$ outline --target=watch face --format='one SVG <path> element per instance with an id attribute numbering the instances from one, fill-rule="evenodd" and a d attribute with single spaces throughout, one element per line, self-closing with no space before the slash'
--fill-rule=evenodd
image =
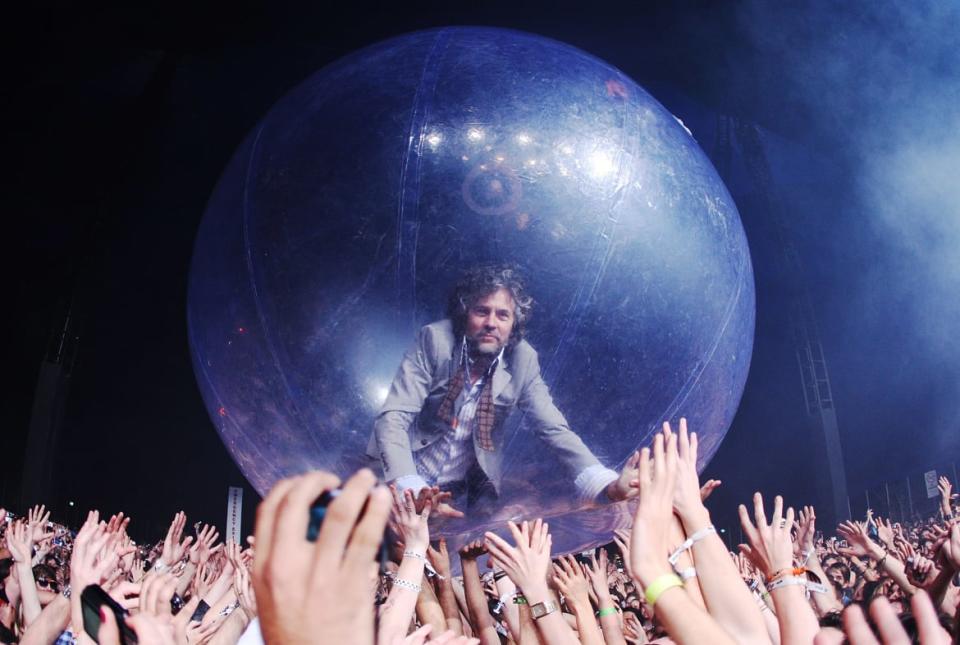
<path id="1" fill-rule="evenodd" d="M 535 619 L 540 618 L 551 613 L 557 609 L 556 605 L 553 601 L 549 600 L 531 606 L 531 610 L 532 614 Z"/>

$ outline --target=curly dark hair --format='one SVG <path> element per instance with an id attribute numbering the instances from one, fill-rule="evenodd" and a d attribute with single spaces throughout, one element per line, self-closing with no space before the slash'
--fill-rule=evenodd
<path id="1" fill-rule="evenodd" d="M 502 288 L 510 292 L 515 304 L 515 322 L 507 345 L 512 347 L 524 337 L 526 324 L 530 319 L 533 306 L 533 299 L 527 292 L 518 266 L 511 264 L 491 264 L 477 266 L 467 270 L 458 281 L 448 297 L 447 315 L 452 322 L 455 335 L 459 337 L 465 333 L 467 316 L 470 307 L 480 299 Z"/>

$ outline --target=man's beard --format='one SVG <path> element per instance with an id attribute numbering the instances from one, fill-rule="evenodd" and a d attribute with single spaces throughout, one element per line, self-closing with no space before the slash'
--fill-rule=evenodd
<path id="1" fill-rule="evenodd" d="M 471 357 L 477 360 L 482 360 L 491 361 L 498 355 L 505 345 L 499 338 L 492 342 L 481 343 L 477 338 L 468 338 L 467 343 L 468 351 Z"/>

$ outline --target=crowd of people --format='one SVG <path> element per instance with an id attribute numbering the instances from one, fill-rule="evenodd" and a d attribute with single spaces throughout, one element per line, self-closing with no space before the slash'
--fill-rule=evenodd
<path id="1" fill-rule="evenodd" d="M 431 541 L 429 520 L 434 500 L 378 483 L 372 471 L 362 469 L 344 482 L 328 472 L 313 472 L 278 482 L 258 507 L 255 532 L 244 544 L 221 543 L 216 528 L 204 524 L 187 536 L 187 517 L 178 512 L 161 542 L 137 545 L 126 532 L 130 518 L 121 513 L 107 518 L 92 510 L 76 532 L 52 522 L 41 505 L 18 517 L 5 513 L 0 558 L 0 641 L 49 645 L 83 641 L 197 644 L 271 643 L 502 644 L 529 645 L 659 643 L 700 644 L 741 643 L 952 643 L 960 592 L 960 524 L 953 519 L 950 482 L 942 478 L 939 516 L 907 525 L 872 516 L 840 524 L 832 537 L 819 532 L 813 507 L 787 508 L 780 496 L 765 499 L 759 492 L 739 512 L 746 543 L 731 554 L 713 526 L 705 502 L 716 483 L 701 485 L 696 468 L 698 440 L 681 419 L 678 429 L 666 424 L 651 446 L 641 450 L 631 485 L 639 489 L 632 529 L 611 535 L 611 542 L 587 554 L 553 554 L 549 524 L 537 518 L 509 525 L 510 540 L 488 531 L 451 553 L 444 539 Z M 325 501 L 322 516 L 316 512 L 318 499 Z"/>

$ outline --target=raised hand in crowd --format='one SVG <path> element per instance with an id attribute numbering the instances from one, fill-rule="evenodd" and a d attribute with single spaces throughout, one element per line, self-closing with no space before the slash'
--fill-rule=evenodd
<path id="1" fill-rule="evenodd" d="M 125 618 L 142 644 L 235 645 L 260 632 L 267 644 L 321 642 L 407 644 L 430 643 L 501 645 L 503 638 L 518 645 L 624 645 L 628 642 L 698 643 L 947 643 L 960 599 L 960 523 L 952 522 L 951 482 L 940 478 L 941 517 L 899 524 L 869 512 L 863 522 L 843 522 L 836 530 L 840 539 L 818 536 L 815 509 L 807 505 L 794 514 L 778 496 L 768 509 L 758 492 L 750 510 L 739 508 L 746 543 L 738 554 L 729 554 L 704 502 L 721 482 L 701 482 L 697 471 L 698 439 L 682 418 L 676 428 L 667 422 L 651 445 L 631 457 L 621 475 L 636 508 L 632 528 L 615 531 L 612 544 L 593 552 L 585 563 L 568 555 L 555 558 L 548 526 L 540 520 L 508 524 L 509 537 L 491 532 L 459 548 L 462 582 L 458 581 L 445 538 L 430 546 L 430 518 L 461 513 L 449 506 L 452 497 L 435 486 L 415 494 L 379 486 L 370 471 L 357 472 L 330 503 L 315 543 L 306 538 L 311 506 L 322 493 L 341 487 L 338 477 L 317 472 L 279 482 L 258 509 L 255 552 L 233 543 L 220 544 L 213 525 L 196 523 L 196 537 L 185 536 L 186 516 L 177 512 L 161 543 L 138 552 L 127 530 L 131 518 L 120 512 L 103 521 L 92 511 L 74 540 L 68 530 L 51 522 L 45 506 L 34 506 L 22 519 L 3 524 L 10 574 L 0 580 L 7 602 L 0 604 L 0 638 L 38 645 L 73 639 L 87 643 L 79 598 L 87 585 L 97 584 L 130 613 Z M 104 644 L 120 642 L 113 612 L 105 611 L 99 637 Z M 379 577 L 377 561 L 386 532 L 393 538 L 394 560 Z M 624 561 L 613 566 L 607 550 L 615 545 Z M 819 621 L 841 625 L 842 629 L 819 629 Z M 57 572 L 58 563 L 69 564 L 70 576 Z M 144 574 L 144 563 L 153 557 L 155 566 Z"/>
<path id="2" fill-rule="evenodd" d="M 484 645 L 498 645 L 501 641 L 495 628 L 493 619 L 489 613 L 486 599 L 480 578 L 478 559 L 487 553 L 484 542 L 480 540 L 475 540 L 464 545 L 459 550 L 463 578 L 465 601 L 467 608 L 467 616 L 475 634 Z M 509 625 L 510 614 L 516 612 L 514 604 L 504 608 L 504 612 L 507 616 Z M 511 633 L 519 635 L 519 624 L 516 620 L 511 627 Z"/>
<path id="3" fill-rule="evenodd" d="M 667 630 L 673 640 L 683 645 L 702 642 L 733 643 L 733 639 L 700 607 L 694 603 L 683 588 L 683 582 L 673 571 L 667 557 L 673 546 L 670 542 L 671 526 L 674 510 L 674 499 L 677 494 L 678 464 L 677 434 L 661 433 L 654 438 L 653 449 L 645 448 L 641 451 L 638 473 L 639 502 L 635 516 L 630 545 L 631 565 L 634 577 L 644 590 L 648 606 L 655 612 L 658 620 Z M 699 500 L 699 485 L 696 495 Z"/>
<path id="4" fill-rule="evenodd" d="M 187 518 L 184 512 L 180 511 L 174 515 L 164 540 L 161 556 L 153 563 L 152 570 L 158 573 L 167 571 L 179 564 L 193 541 L 193 536 L 182 537 Z"/>
<path id="5" fill-rule="evenodd" d="M 940 509 L 944 519 L 952 519 L 953 515 L 951 501 L 952 485 L 947 477 L 944 476 L 940 476 L 938 482 L 938 489 L 940 496 Z"/>
<path id="6" fill-rule="evenodd" d="M 622 529 L 618 529 L 614 531 L 613 542 L 619 550 L 624 566 L 625 571 L 630 578 L 634 580 L 634 575 L 632 569 L 630 547 L 631 540 L 630 531 Z"/>
<path id="7" fill-rule="evenodd" d="M 847 541 L 848 547 L 837 547 L 838 553 L 850 557 L 858 557 L 869 558 L 877 561 L 878 567 L 891 576 L 906 593 L 912 594 L 917 590 L 909 579 L 904 564 L 892 554 L 873 542 L 867 533 L 864 525 L 853 521 L 847 521 L 837 526 L 837 533 Z M 910 553 L 904 561 L 915 561 L 915 554 Z"/>
<path id="8" fill-rule="evenodd" d="M 400 491 L 394 486 L 390 486 L 393 503 L 390 525 L 403 549 L 399 567 L 393 580 L 393 585 L 387 600 L 380 614 L 379 639 L 386 643 L 404 635 L 413 616 L 423 583 L 423 575 L 429 541 L 429 531 L 428 522 L 432 509 L 432 503 L 429 499 L 418 513 L 416 506 L 416 500 L 411 490 Z"/>
<path id="9" fill-rule="evenodd" d="M 592 591 L 591 585 L 578 561 L 571 554 L 558 558 L 554 566 L 554 574 L 553 581 L 557 588 L 563 595 L 567 606 L 576 618 L 578 638 L 583 645 L 601 645 L 604 641 L 602 633 L 596 622 L 590 596 Z"/>
<path id="10" fill-rule="evenodd" d="M 24 625 L 28 626 L 39 617 L 42 610 L 33 572 L 32 554 L 33 544 L 33 530 L 28 522 L 23 520 L 16 520 L 9 526 L 6 534 L 7 546 L 14 561 L 24 619 Z"/>
<path id="11" fill-rule="evenodd" d="M 234 567 L 234 591 L 239 602 L 239 607 L 245 615 L 248 622 L 257 616 L 257 606 L 250 569 L 241 562 Z"/>
<path id="12" fill-rule="evenodd" d="M 362 645 L 374 642 L 373 610 L 377 554 L 381 546 L 391 506 L 391 493 L 385 486 L 377 486 L 374 474 L 365 468 L 352 476 L 343 486 L 338 496 L 329 503 L 316 543 L 306 540 L 311 506 L 319 496 L 340 486 L 340 478 L 328 473 L 314 472 L 278 482 L 258 508 L 255 534 L 256 540 L 253 579 L 262 633 L 266 644 L 351 643 Z"/>
<path id="13" fill-rule="evenodd" d="M 81 634 L 83 630 L 83 620 L 80 600 L 82 592 L 88 585 L 105 585 L 112 577 L 123 554 L 120 545 L 121 539 L 119 534 L 108 532 L 106 523 L 100 522 L 98 511 L 91 511 L 75 538 L 70 563 L 70 587 L 77 593 L 71 593 L 71 612 L 72 630 L 74 634 Z"/>
<path id="14" fill-rule="evenodd" d="M 922 645 L 947 645 L 952 642 L 951 636 L 941 625 L 932 602 L 926 593 L 919 591 L 911 597 L 911 606 L 916 625 L 916 632 L 914 636 L 908 633 L 886 598 L 879 597 L 871 603 L 869 610 L 876 632 L 871 627 L 859 606 L 854 605 L 843 611 L 843 631 L 832 628 L 826 628 L 820 631 L 813 642 L 817 645 L 840 645 L 845 642 L 854 645 L 896 645 L 918 642 Z"/>
<path id="15" fill-rule="evenodd" d="M 416 509 L 417 513 L 421 513 L 428 503 L 433 510 L 434 514 L 441 517 L 456 518 L 462 518 L 466 515 L 461 511 L 453 507 L 451 503 L 453 496 L 450 492 L 442 491 L 438 486 L 426 486 L 421 489 L 416 498 Z"/>
<path id="16" fill-rule="evenodd" d="M 108 533 L 125 535 L 131 518 L 125 516 L 123 512 L 112 515 L 106 526 L 106 530 Z"/>
<path id="17" fill-rule="evenodd" d="M 198 534 L 193 545 L 189 547 L 188 552 L 189 562 L 196 567 L 203 565 L 209 560 L 211 555 L 219 551 L 223 546 L 223 544 L 218 544 L 219 534 L 215 527 L 204 523 Z"/>
<path id="18" fill-rule="evenodd" d="M 876 524 L 878 538 L 886 550 L 890 551 L 895 549 L 895 533 L 894 528 L 889 519 L 879 518 Z"/>
<path id="19" fill-rule="evenodd" d="M 819 586 L 810 596 L 818 616 L 823 616 L 829 613 L 843 609 L 833 584 L 829 584 L 828 576 L 823 567 L 816 545 L 816 514 L 813 506 L 804 506 L 797 515 L 797 520 L 794 524 L 796 535 L 795 547 L 796 558 L 799 568 L 804 568 L 815 577 Z"/>
<path id="20" fill-rule="evenodd" d="M 595 552 L 591 557 L 589 563 L 583 566 L 584 572 L 590 583 L 597 606 L 597 616 L 599 620 L 604 641 L 608 645 L 619 645 L 624 643 L 624 635 L 617 606 L 610 592 L 608 575 L 609 563 L 606 549 L 600 548 L 598 556 Z"/>
<path id="21" fill-rule="evenodd" d="M 547 575 L 551 565 L 551 541 L 548 525 L 539 519 L 531 523 L 524 520 L 520 526 L 508 521 L 508 528 L 516 545 L 509 544 L 506 540 L 492 532 L 485 533 L 485 546 L 495 565 L 502 569 L 522 593 L 532 612 L 540 638 L 552 645 L 577 642 L 576 637 L 561 615 L 547 585 Z"/>
<path id="22" fill-rule="evenodd" d="M 765 643 L 769 640 L 763 618 L 751 593 L 741 582 L 740 575 L 724 544 L 712 524 L 709 512 L 705 506 L 697 472 L 698 440 L 697 434 L 688 432 L 686 419 L 681 418 L 676 434 L 669 423 L 662 424 L 666 451 L 675 453 L 676 479 L 673 499 L 674 511 L 680 519 L 683 530 L 671 545 L 673 552 L 671 563 L 684 580 L 686 590 L 697 604 L 710 607 L 710 614 L 729 635 L 741 643 Z"/>
<path id="23" fill-rule="evenodd" d="M 438 598 L 446 621 L 447 630 L 451 631 L 455 634 L 463 634 L 463 627 L 453 579 L 451 563 L 446 540 L 441 538 L 436 549 L 428 544 L 427 551 L 428 559 L 436 574 L 435 580 Z"/>
<path id="24" fill-rule="evenodd" d="M 716 489 L 722 484 L 722 480 L 709 479 L 702 485 L 700 489 L 701 501 L 705 502 Z"/>
<path id="25" fill-rule="evenodd" d="M 807 581 L 805 568 L 794 568 L 793 561 L 794 548 L 791 535 L 795 511 L 789 507 L 784 515 L 782 497 L 774 497 L 774 509 L 768 523 L 762 496 L 758 491 L 753 499 L 754 515 L 752 522 L 745 506 L 740 505 L 739 511 L 742 528 L 750 544 L 739 547 L 763 574 L 776 610 L 780 632 L 780 641 L 785 645 L 811 642 L 818 630 L 818 622 L 815 614 L 805 597 Z"/>
<path id="26" fill-rule="evenodd" d="M 28 510 L 27 523 L 30 533 L 30 541 L 35 545 L 48 543 L 54 536 L 54 531 L 48 529 L 48 525 L 50 517 L 50 512 L 46 509 L 45 505 L 36 505 Z"/>
<path id="27" fill-rule="evenodd" d="M 623 627 L 624 636 L 626 641 L 635 645 L 641 645 L 649 642 L 646 636 L 646 633 L 640 620 L 634 612 L 624 612 Z"/>

